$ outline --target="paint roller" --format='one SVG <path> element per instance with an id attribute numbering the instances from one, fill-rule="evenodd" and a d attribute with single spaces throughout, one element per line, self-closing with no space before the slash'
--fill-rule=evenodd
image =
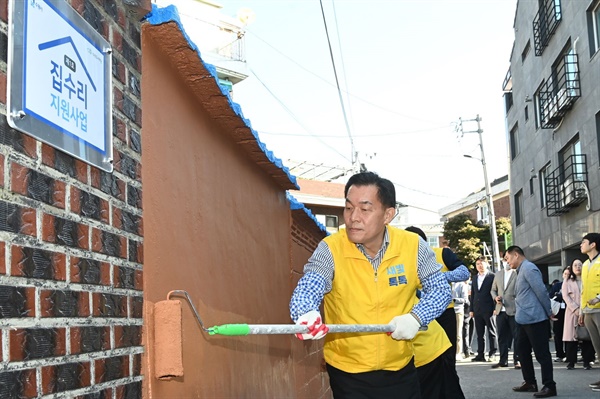
<path id="1" fill-rule="evenodd" d="M 202 330 L 210 335 L 241 336 L 260 334 L 301 334 L 309 332 L 308 327 L 303 325 L 289 324 L 225 324 L 206 328 L 199 315 L 188 293 L 183 290 L 172 290 L 167 295 L 167 300 L 158 302 L 154 306 L 155 324 L 154 328 L 155 342 L 155 374 L 159 379 L 166 380 L 183 376 L 182 347 L 182 313 L 180 301 L 170 299 L 171 295 L 183 295 L 189 304 Z M 390 324 L 327 324 L 330 333 L 386 333 L 395 331 L 395 327 Z M 421 327 L 419 331 L 425 331 L 428 327 Z"/>

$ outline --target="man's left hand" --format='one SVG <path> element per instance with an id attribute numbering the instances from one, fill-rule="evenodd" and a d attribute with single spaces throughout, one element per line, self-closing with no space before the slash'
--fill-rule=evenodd
<path id="1" fill-rule="evenodd" d="M 395 330 L 391 333 L 391 337 L 396 340 L 412 340 L 415 336 L 419 330 L 420 324 L 418 320 L 411 314 L 406 314 L 395 317 L 388 323 L 395 326 Z"/>

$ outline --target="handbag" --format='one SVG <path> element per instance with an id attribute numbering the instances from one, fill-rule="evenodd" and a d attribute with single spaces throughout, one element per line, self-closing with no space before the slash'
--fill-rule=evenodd
<path id="1" fill-rule="evenodd" d="M 575 338 L 579 341 L 591 341 L 591 338 L 589 332 L 585 326 L 577 325 L 575 327 Z"/>

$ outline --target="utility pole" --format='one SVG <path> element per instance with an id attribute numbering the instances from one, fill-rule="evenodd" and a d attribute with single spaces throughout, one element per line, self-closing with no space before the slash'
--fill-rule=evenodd
<path id="1" fill-rule="evenodd" d="M 501 264 L 499 256 L 500 255 L 499 248 L 496 225 L 496 221 L 490 182 L 488 178 L 482 135 L 483 131 L 480 124 L 482 119 L 478 113 L 475 119 L 465 120 L 467 122 L 477 122 L 477 130 L 471 131 L 464 131 L 463 129 L 462 118 L 459 118 L 459 128 L 461 135 L 467 133 L 478 133 L 479 137 L 479 144 L 481 152 L 481 158 L 480 160 L 482 164 L 484 177 L 486 194 L 488 205 L 488 211 L 490 222 L 491 237 L 493 249 L 493 270 L 496 271 L 500 270 L 500 266 Z"/>

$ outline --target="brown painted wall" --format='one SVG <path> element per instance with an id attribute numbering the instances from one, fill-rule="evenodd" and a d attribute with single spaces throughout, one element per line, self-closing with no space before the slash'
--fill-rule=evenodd
<path id="1" fill-rule="evenodd" d="M 158 381 L 153 376 L 152 305 L 165 299 L 168 291 L 180 288 L 189 292 L 206 326 L 229 323 L 276 324 L 290 323 L 288 305 L 292 288 L 290 269 L 292 253 L 299 250 L 290 244 L 290 212 L 284 191 L 231 141 L 212 117 L 216 111 L 203 109 L 153 41 L 144 35 L 142 40 L 144 80 L 142 86 L 144 137 L 143 147 L 144 175 L 145 251 L 144 290 L 146 322 L 144 372 L 147 376 L 144 389 L 146 397 L 165 398 L 188 397 L 295 397 L 296 382 L 292 346 L 302 351 L 305 345 L 292 337 L 271 335 L 240 337 L 209 336 L 201 332 L 188 306 L 183 304 L 183 323 L 184 377 L 168 381 Z M 303 263 L 308 259 L 307 251 L 293 256 Z M 307 368 L 298 364 L 299 370 Z"/>

